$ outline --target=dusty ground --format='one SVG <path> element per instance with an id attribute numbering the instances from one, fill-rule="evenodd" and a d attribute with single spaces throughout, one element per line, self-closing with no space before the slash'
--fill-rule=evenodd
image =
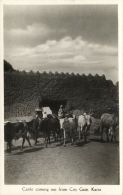
<path id="1" fill-rule="evenodd" d="M 34 146 L 34 144 L 32 148 L 27 147 L 27 143 L 22 153 L 18 147 L 22 141 L 20 140 L 15 143 L 16 147 L 11 154 L 5 153 L 5 183 L 8 184 L 118 184 L 119 180 L 119 148 L 118 144 L 106 143 L 101 143 L 97 140 L 91 140 L 86 144 L 81 143 L 75 146 L 67 145 L 67 147 L 61 146 L 59 144 L 53 143 L 46 149 L 43 144 L 39 144 L 38 146 Z M 32 139 L 32 145 L 34 143 Z"/>

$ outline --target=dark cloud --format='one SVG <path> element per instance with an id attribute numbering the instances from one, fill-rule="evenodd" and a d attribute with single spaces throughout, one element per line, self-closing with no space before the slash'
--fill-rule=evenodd
<path id="1" fill-rule="evenodd" d="M 86 40 L 99 43 L 106 44 L 117 45 L 117 27 L 118 23 L 117 14 L 117 6 L 115 5 L 58 5 L 50 5 L 52 6 L 46 5 L 29 5 L 27 6 L 23 5 L 15 6 L 12 5 L 8 6 L 8 5 L 4 7 L 4 12 L 5 24 L 4 22 L 5 29 L 9 30 L 15 28 L 15 29 L 19 28 L 26 29 L 28 25 L 32 25 L 36 23 L 43 24 L 47 25 L 51 32 L 48 36 L 44 37 L 38 36 L 33 39 L 25 41 L 22 36 L 21 43 L 31 45 L 35 45 L 40 42 L 44 42 L 48 39 L 53 39 L 58 40 L 66 36 L 70 36 L 75 39 L 78 36 L 82 36 Z"/>
<path id="2" fill-rule="evenodd" d="M 56 71 L 81 73 L 104 74 L 109 78 L 116 81 L 118 76 L 117 54 L 118 32 L 118 9 L 116 5 L 4 5 L 4 46 L 5 48 L 4 52 L 6 60 L 13 64 L 14 68 L 21 70 L 31 70 Z"/>

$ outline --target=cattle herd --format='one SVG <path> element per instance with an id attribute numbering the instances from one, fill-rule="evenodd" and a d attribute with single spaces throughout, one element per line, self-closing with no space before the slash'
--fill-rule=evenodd
<path id="1" fill-rule="evenodd" d="M 66 146 L 66 142 L 71 142 L 72 145 L 76 144 L 78 140 L 82 141 L 87 142 L 87 136 L 89 135 L 89 131 L 92 123 L 93 123 L 91 115 L 87 114 L 86 115 L 82 114 L 79 116 L 72 115 L 68 115 L 63 118 L 57 118 L 59 117 L 53 114 L 50 114 L 45 118 L 36 117 L 29 122 L 24 121 L 21 121 L 14 123 L 7 121 L 4 124 L 4 140 L 7 144 L 7 151 L 11 153 L 12 147 L 12 141 L 17 139 L 22 138 L 22 142 L 21 149 L 23 149 L 25 141 L 26 139 L 30 147 L 31 145 L 30 138 L 35 140 L 35 146 L 38 142 L 38 138 L 44 138 L 44 143 L 46 147 L 51 142 L 51 138 L 55 140 L 53 141 L 59 142 L 65 146 Z M 109 141 L 111 141 L 115 142 L 116 140 L 116 130 L 118 126 L 118 116 L 117 118 L 114 114 L 110 114 L 106 113 L 102 115 L 100 121 L 100 128 L 99 126 L 100 132 L 100 141 L 103 141 L 104 131 L 108 142 Z"/>

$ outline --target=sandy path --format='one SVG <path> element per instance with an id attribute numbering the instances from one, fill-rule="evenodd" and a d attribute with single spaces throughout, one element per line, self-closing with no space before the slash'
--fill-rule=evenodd
<path id="1" fill-rule="evenodd" d="M 5 154 L 5 183 L 8 184 L 118 184 L 119 166 L 119 153 L 118 144 L 106 143 L 102 143 L 93 141 L 81 146 L 71 146 L 69 143 L 67 147 L 60 146 L 56 146 L 53 142 L 47 149 L 43 145 L 33 146 L 32 148 L 26 147 L 22 153 L 19 149 L 12 151 L 12 154 Z"/>

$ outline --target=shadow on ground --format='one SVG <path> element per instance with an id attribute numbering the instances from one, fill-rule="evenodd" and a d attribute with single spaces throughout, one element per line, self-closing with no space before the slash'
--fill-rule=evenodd
<path id="1" fill-rule="evenodd" d="M 24 149 L 13 154 L 14 155 L 21 155 L 25 153 L 30 153 L 38 151 L 44 149 L 44 147 L 31 147 L 27 149 Z"/>

